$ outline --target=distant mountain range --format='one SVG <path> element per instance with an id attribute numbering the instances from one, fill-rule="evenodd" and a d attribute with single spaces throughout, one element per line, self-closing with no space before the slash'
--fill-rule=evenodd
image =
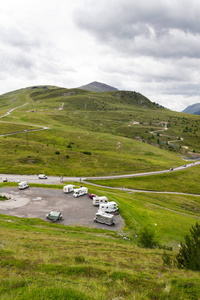
<path id="1" fill-rule="evenodd" d="M 185 108 L 182 112 L 185 113 L 200 115 L 200 103 L 196 103 L 196 104 L 191 105 Z"/>
<path id="2" fill-rule="evenodd" d="M 79 88 L 84 90 L 96 92 L 103 92 L 114 91 L 118 91 L 118 89 L 114 87 L 110 86 L 106 84 L 95 81 L 86 85 L 84 85 L 80 87 Z"/>

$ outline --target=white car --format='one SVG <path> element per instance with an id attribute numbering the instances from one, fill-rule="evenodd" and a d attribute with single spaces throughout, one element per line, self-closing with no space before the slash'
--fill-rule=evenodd
<path id="1" fill-rule="evenodd" d="M 19 183 L 21 181 L 17 179 L 16 179 L 12 182 L 16 182 Z"/>
<path id="2" fill-rule="evenodd" d="M 47 176 L 44 174 L 39 174 L 38 178 L 41 179 L 47 179 Z"/>

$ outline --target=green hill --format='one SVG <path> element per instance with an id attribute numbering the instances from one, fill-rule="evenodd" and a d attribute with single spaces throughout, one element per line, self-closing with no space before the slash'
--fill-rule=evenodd
<path id="1" fill-rule="evenodd" d="M 182 299 L 200 299 L 199 272 L 186 271 L 177 268 L 173 263 L 181 242 L 189 231 L 190 226 L 199 221 L 199 197 L 191 194 L 199 193 L 198 183 L 200 171 L 199 166 L 195 164 L 194 168 L 153 176 L 96 182 L 119 188 L 119 190 L 88 185 L 90 192 L 105 196 L 117 202 L 121 215 L 125 222 L 123 230 L 118 232 L 74 226 L 64 226 L 45 222 L 38 219 L 26 219 L 2 215 L 0 217 L 1 234 L 0 239 L 0 299 L 103 299 L 153 299 L 157 300 Z M 80 89 L 70 89 L 48 86 L 35 86 L 0 95 L 0 152 L 1 156 L 0 173 L 27 174 L 37 174 L 43 172 L 48 175 L 77 176 L 93 176 L 129 173 L 159 170 L 182 165 L 184 158 L 199 157 L 200 150 L 199 135 L 200 137 L 199 116 L 173 112 L 153 103 L 140 93 L 123 91 L 93 92 Z M 154 231 L 160 247 L 152 250 L 137 247 L 140 230 L 145 226 L 150 226 Z M 142 192 L 124 191 L 125 187 L 131 189 L 146 189 L 151 192 Z M 167 264 L 163 259 L 164 252 L 170 259 Z M 184 191 L 187 195 L 174 193 Z M 14 183 L 4 183 L 8 185 L 18 185 Z M 63 188 L 61 184 L 53 188 Z M 175 192 L 171 194 L 163 193 L 167 191 Z M 163 192 L 158 194 L 153 191 Z"/>
<path id="2" fill-rule="evenodd" d="M 199 117 L 170 111 L 151 101 L 138 92 L 116 91 L 98 93 L 77 89 L 69 89 L 47 86 L 36 86 L 11 92 L 0 96 L 0 104 L 1 114 L 0 127 L 1 158 L 0 173 L 36 174 L 43 171 L 50 175 L 59 175 L 84 176 L 131 173 L 140 171 L 157 170 L 168 168 L 172 165 L 177 166 L 183 164 L 182 157 L 198 156 L 200 150 L 199 141 L 200 129 L 198 125 Z M 5 114 L 12 109 L 11 114 Z"/>

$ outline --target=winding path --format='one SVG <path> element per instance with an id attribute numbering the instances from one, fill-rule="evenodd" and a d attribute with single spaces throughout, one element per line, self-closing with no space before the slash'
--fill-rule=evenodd
<path id="1" fill-rule="evenodd" d="M 35 131 L 38 131 L 50 129 L 49 127 L 39 125 L 31 124 L 18 123 L 14 122 L 0 121 L 0 122 L 14 124 L 18 125 L 31 126 L 39 127 L 41 128 L 34 129 L 30 129 L 19 131 L 14 132 L 0 135 L 0 137 L 3 136 L 7 136 L 15 134 L 24 133 Z M 29 103 L 26 103 L 24 104 L 11 109 L 5 114 L 1 116 L 0 117 L 1 118 L 8 116 L 12 112 L 16 109 L 24 106 L 28 104 Z"/>
<path id="2" fill-rule="evenodd" d="M 72 181 L 81 183 L 82 182 L 88 184 L 110 189 L 121 190 L 129 192 L 153 193 L 164 194 L 174 194 L 187 195 L 200 196 L 199 194 L 192 194 L 177 192 L 171 192 L 163 191 L 165 192 L 158 191 L 140 190 L 124 188 L 114 187 L 105 186 L 92 183 L 86 180 L 99 180 L 110 179 L 129 178 L 142 176 L 146 176 L 160 174 L 171 172 L 170 168 L 168 170 L 157 171 L 140 173 L 129 174 L 119 175 L 104 176 L 94 177 L 63 177 L 63 181 L 61 183 L 60 177 L 54 176 L 49 176 L 48 179 L 45 179 L 45 182 L 40 180 L 37 175 L 22 175 L 4 174 L 0 174 L 0 181 L 6 178 L 10 181 L 13 181 L 17 179 L 21 181 L 27 181 L 30 183 L 34 183 L 57 184 L 63 184 L 63 182 Z M 32 124 L 17 123 L 11 122 L 6 122 L 9 123 L 27 125 L 31 126 L 42 127 L 38 129 L 33 129 L 0 135 L 0 136 L 4 136 L 11 135 L 19 133 L 28 133 L 26 132 L 45 130 L 51 128 L 43 126 Z M 173 173 L 175 171 L 180 171 L 186 168 L 194 167 L 200 163 L 200 161 L 196 162 L 190 163 L 173 169 Z M 18 108 L 27 105 L 28 103 L 24 104 L 16 107 L 10 110 L 4 115 L 0 116 L 2 118 L 8 115 L 13 111 Z M 162 129 L 152 132 L 154 135 L 154 132 L 163 131 L 167 130 L 167 122 L 162 122 L 164 125 L 164 129 Z"/>
<path id="3" fill-rule="evenodd" d="M 61 177 L 55 176 L 48 176 L 48 178 L 43 180 L 39 179 L 37 175 L 22 175 L 4 174 L 0 174 L 0 179 L 5 179 L 6 177 L 8 181 L 13 181 L 17 179 L 21 181 L 28 181 L 29 183 L 58 184 L 62 184 L 65 182 L 76 182 L 80 184 L 83 183 L 96 186 L 102 187 L 106 189 L 111 189 L 124 191 L 129 192 L 151 193 L 164 194 L 170 194 L 198 196 L 200 196 L 199 194 L 193 194 L 178 192 L 157 191 L 143 190 L 132 189 L 116 187 L 103 186 L 103 185 L 93 183 L 86 181 L 89 180 L 96 180 L 109 179 L 124 178 L 128 178 L 142 176 L 154 175 L 159 174 L 177 171 L 180 171 L 186 168 L 188 168 L 196 166 L 200 164 L 200 160 L 199 162 L 191 163 L 188 164 L 180 167 L 175 168 L 173 171 L 167 170 L 151 172 L 132 174 L 118 175 L 112 176 L 90 177 L 63 177 L 61 182 Z"/>

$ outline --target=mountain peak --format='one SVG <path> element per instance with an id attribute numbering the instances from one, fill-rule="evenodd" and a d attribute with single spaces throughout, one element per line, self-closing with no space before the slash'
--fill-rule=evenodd
<path id="1" fill-rule="evenodd" d="M 86 85 L 81 86 L 80 89 L 96 92 L 103 92 L 114 91 L 118 91 L 118 89 L 114 87 L 107 85 L 107 84 L 95 81 L 93 82 L 92 82 Z"/>
<path id="2" fill-rule="evenodd" d="M 200 115 L 200 103 L 197 103 L 193 104 L 185 108 L 182 112 L 185 113 L 195 114 Z"/>

